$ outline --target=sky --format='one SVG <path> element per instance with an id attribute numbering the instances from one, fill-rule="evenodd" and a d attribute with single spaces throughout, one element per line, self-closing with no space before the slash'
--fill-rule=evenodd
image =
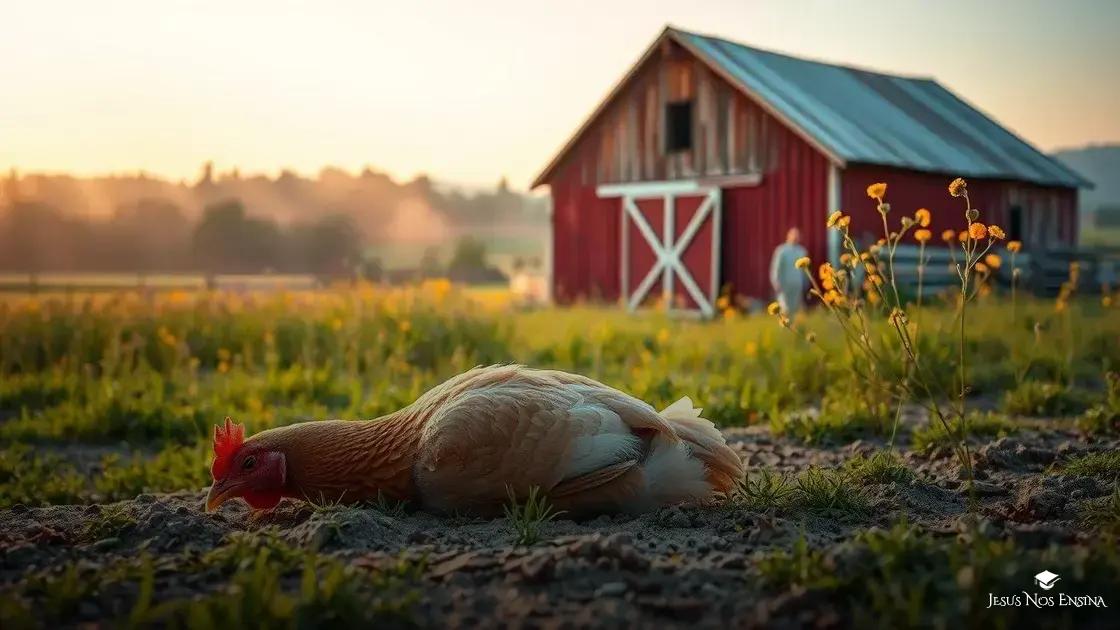
<path id="1" fill-rule="evenodd" d="M 505 175 L 515 188 L 525 188 L 667 23 L 786 53 L 891 72 L 931 76 L 1044 150 L 1120 140 L 1120 1 L 1098 0 L 988 2 L 956 0 L 677 0 L 446 0 L 286 2 L 282 0 L 102 0 L 0 0 L 0 169 L 92 174 L 145 172 L 174 179 L 195 179 L 203 162 L 211 159 L 219 171 L 275 174 L 284 168 L 311 175 L 330 164 L 356 172 L 367 165 L 403 180 L 425 173 L 442 182 L 489 186 Z"/>

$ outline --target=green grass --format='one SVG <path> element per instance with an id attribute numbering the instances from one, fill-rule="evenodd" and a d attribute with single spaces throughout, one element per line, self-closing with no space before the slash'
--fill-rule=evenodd
<path id="1" fill-rule="evenodd" d="M 1073 458 L 1059 466 L 1058 470 L 1068 475 L 1120 478 L 1120 452 L 1114 451 L 1104 451 L 1084 455 Z"/>
<path id="2" fill-rule="evenodd" d="M 1113 491 L 1107 496 L 1088 501 L 1082 506 L 1080 515 L 1083 524 L 1105 535 L 1110 536 L 1114 539 L 1120 539 L 1120 483 L 1113 485 Z"/>
<path id="3" fill-rule="evenodd" d="M 770 423 L 771 430 L 774 434 L 791 437 L 808 444 L 836 444 L 876 436 L 886 436 L 890 434 L 895 414 L 886 404 L 877 402 L 867 406 L 858 399 L 835 396 L 826 400 L 819 414 L 800 411 L 773 417 Z"/>
<path id="4" fill-rule="evenodd" d="M 1002 404 L 1002 410 L 1008 414 L 1028 416 L 1055 417 L 1075 415 L 1084 411 L 1088 405 L 1088 398 L 1084 393 L 1066 385 L 1050 382 L 1026 381 L 1017 387 L 1006 392 Z"/>
<path id="5" fill-rule="evenodd" d="M 859 454 L 845 462 L 843 468 L 856 480 L 862 483 L 876 483 L 880 484 L 899 483 L 907 483 L 915 478 L 915 474 L 912 469 L 907 466 L 902 458 L 896 452 L 888 450 L 874 452 L 869 458 Z"/>
<path id="6" fill-rule="evenodd" d="M 848 470 L 829 469 L 813 466 L 797 475 L 784 474 L 769 470 L 751 471 L 733 495 L 733 503 L 753 511 L 779 510 L 785 512 L 853 516 L 866 515 L 870 510 L 869 500 L 858 479 Z"/>
<path id="7" fill-rule="evenodd" d="M 758 557 L 751 571 L 766 592 L 788 594 L 787 610 L 795 611 L 825 598 L 839 606 L 840 617 L 849 620 L 854 627 L 1035 627 L 1040 626 L 1074 628 L 1093 621 L 1100 623 L 1110 614 L 1103 609 L 1073 608 L 989 607 L 989 593 L 1001 596 L 1020 595 L 1031 586 L 1031 576 L 1043 567 L 1062 575 L 1064 592 L 1102 595 L 1108 603 L 1115 583 L 1120 579 L 1120 556 L 1112 543 L 1101 541 L 1088 546 L 1037 549 L 1021 548 L 1009 540 L 989 539 L 970 532 L 962 539 L 934 537 L 902 523 L 887 530 L 873 529 L 842 544 L 824 550 L 813 548 L 803 536 L 789 549 L 770 551 Z"/>
<path id="8" fill-rule="evenodd" d="M 533 545 L 541 539 L 541 528 L 564 512 L 554 510 L 538 486 L 534 486 L 529 489 L 523 501 L 519 500 L 511 487 L 507 487 L 509 501 L 504 508 L 504 513 L 514 532 L 514 544 L 521 546 Z"/>
<path id="9" fill-rule="evenodd" d="M 972 438 L 988 439 L 1002 437 L 1016 433 L 1020 430 L 1020 426 L 1003 415 L 992 413 L 972 413 L 967 418 L 964 429 L 965 433 Z M 919 452 L 928 452 L 939 449 L 950 448 L 956 441 L 956 436 L 961 429 L 958 420 L 951 421 L 948 431 L 939 421 L 931 419 L 927 425 L 914 431 L 911 437 L 912 447 Z"/>
<path id="10" fill-rule="evenodd" d="M 156 581 L 166 570 L 156 568 L 148 555 L 114 561 L 103 567 L 77 562 L 29 576 L 13 589 L 0 594 L 0 612 L 10 627 L 35 627 L 44 623 L 65 624 L 76 622 L 81 601 L 111 602 L 122 593 L 136 592 L 128 598 L 129 606 L 113 626 L 234 627 L 354 627 L 376 625 L 410 625 L 418 597 L 417 586 L 425 565 L 402 560 L 380 570 L 357 568 L 329 555 L 313 553 L 285 543 L 273 532 L 235 535 L 230 542 L 200 557 L 188 553 L 161 560 L 163 568 L 217 571 L 223 582 L 200 597 L 162 598 Z"/>
<path id="11" fill-rule="evenodd" d="M 768 423 L 777 434 L 817 445 L 891 435 L 895 416 L 890 406 L 857 386 L 839 329 L 822 313 L 814 310 L 800 325 L 817 336 L 814 345 L 778 327 L 770 317 L 737 315 L 712 322 L 681 320 L 650 313 L 633 316 L 605 306 L 513 312 L 450 286 L 433 283 L 420 288 L 238 294 L 168 292 L 150 296 L 130 292 L 44 297 L 0 296 L 0 444 L 0 506 L 117 500 L 141 493 L 205 487 L 211 426 L 229 414 L 252 431 L 315 418 L 371 418 L 399 409 L 448 377 L 480 364 L 516 362 L 586 374 L 662 408 L 686 394 L 692 397 L 719 426 Z M 1084 333 L 1067 338 L 1049 302 L 1022 299 L 1011 326 L 1007 303 L 981 301 L 973 307 L 976 319 L 967 336 L 978 379 L 1004 379 L 1011 350 L 1032 347 L 1032 363 L 1099 380 L 1101 365 L 1120 365 L 1120 349 L 1106 341 L 1120 335 L 1120 319 L 1088 300 L 1067 311 Z M 931 370 L 952 382 L 953 311 L 935 304 L 922 312 L 923 333 L 918 344 Z M 93 444 L 119 453 L 96 464 L 91 474 L 54 455 L 57 445 Z M 1043 391 L 1043 407 L 1069 398 L 1044 369 L 1013 393 L 1016 401 Z M 1016 426 L 995 417 L 970 416 L 970 434 L 983 437 L 1012 433 Z M 915 447 L 949 444 L 949 435 L 933 424 L 913 434 Z M 1105 405 L 1082 416 L 1093 427 L 1110 427 Z M 887 333 L 883 320 L 871 318 L 870 334 Z"/>
<path id="12" fill-rule="evenodd" d="M 1104 399 L 1091 407 L 1078 419 L 1077 425 L 1082 431 L 1092 434 L 1113 434 L 1120 433 L 1120 373 L 1114 372 L 1107 372 L 1104 379 L 1106 390 Z"/>

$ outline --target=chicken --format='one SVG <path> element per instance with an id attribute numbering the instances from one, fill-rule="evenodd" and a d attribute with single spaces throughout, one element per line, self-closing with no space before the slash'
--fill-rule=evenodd
<path id="1" fill-rule="evenodd" d="M 614 512 L 639 512 L 670 504 L 700 504 L 731 490 L 744 474 L 744 465 L 711 422 L 703 418 L 687 396 L 659 413 L 647 403 L 588 378 L 563 372 L 506 365 L 472 369 L 432 389 L 404 409 L 372 421 L 320 421 L 267 429 L 245 440 L 243 427 L 226 419 L 225 427 L 214 427 L 213 483 L 205 505 L 210 512 L 231 498 L 240 497 L 256 510 L 274 507 L 284 496 L 316 502 L 352 503 L 384 497 L 435 510 L 490 514 L 500 511 L 510 494 L 523 498 L 533 486 L 539 487 L 554 507 L 574 515 Z"/>

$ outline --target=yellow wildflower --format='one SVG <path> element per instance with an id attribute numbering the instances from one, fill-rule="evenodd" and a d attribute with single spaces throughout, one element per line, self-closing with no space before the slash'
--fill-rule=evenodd
<path id="1" fill-rule="evenodd" d="M 877 274 L 873 275 L 869 275 L 869 280 L 875 285 L 880 287 L 883 283 L 883 277 Z"/>
<path id="2" fill-rule="evenodd" d="M 975 240 L 982 240 L 987 237 L 988 233 L 987 227 L 982 223 L 976 222 L 969 225 L 968 235 Z"/>
<path id="3" fill-rule="evenodd" d="M 915 213 L 915 219 L 919 225 L 919 226 L 924 228 L 929 226 L 931 222 L 931 214 L 929 210 L 925 208 L 920 208 Z"/>
<path id="4" fill-rule="evenodd" d="M 987 265 L 993 269 L 998 269 L 1001 267 L 1002 261 L 1000 257 L 996 254 L 989 254 L 985 257 L 984 261 Z"/>
<path id="5" fill-rule="evenodd" d="M 988 235 L 995 239 L 1000 240 L 1004 239 L 1006 236 L 1002 229 L 997 225 L 992 225 L 988 226 Z"/>
<path id="6" fill-rule="evenodd" d="M 927 229 L 919 229 L 915 231 L 914 236 L 915 240 L 921 243 L 927 242 L 931 239 L 932 235 L 931 231 Z"/>
<path id="7" fill-rule="evenodd" d="M 839 260 L 840 264 L 846 266 L 850 266 L 853 261 L 853 256 L 849 253 L 845 252 L 840 255 Z"/>
<path id="8" fill-rule="evenodd" d="M 867 262 L 871 260 L 871 254 L 868 252 L 864 252 L 860 254 L 860 259 L 865 262 Z"/>
<path id="9" fill-rule="evenodd" d="M 962 178 L 958 177 L 951 182 L 948 187 L 949 193 L 954 197 L 960 197 L 966 194 L 967 182 Z"/>
<path id="10" fill-rule="evenodd" d="M 818 270 L 818 275 L 821 280 L 832 279 L 833 275 L 833 268 L 829 261 L 821 264 Z"/>
<path id="11" fill-rule="evenodd" d="M 833 227 L 842 216 L 842 212 L 838 210 L 833 212 L 829 215 L 826 226 L 830 228 Z"/>
<path id="12" fill-rule="evenodd" d="M 810 257 L 802 257 L 796 260 L 795 265 L 798 269 L 802 269 L 802 270 L 806 269 L 810 266 L 811 262 Z"/>
<path id="13" fill-rule="evenodd" d="M 841 229 L 846 229 L 849 227 L 851 219 L 849 215 L 845 215 L 840 217 L 837 222 L 837 226 Z"/>
<path id="14" fill-rule="evenodd" d="M 943 231 L 941 236 L 942 240 L 946 242 L 951 242 L 956 236 L 956 231 L 949 229 Z"/>
<path id="15" fill-rule="evenodd" d="M 964 242 L 968 240 L 969 236 L 969 232 L 964 230 L 961 230 L 958 235 L 958 239 L 960 242 Z"/>
<path id="16" fill-rule="evenodd" d="M 770 303 L 767 308 L 768 314 L 772 315 L 776 315 L 780 313 L 781 308 L 778 302 L 775 301 Z"/>
<path id="17" fill-rule="evenodd" d="M 870 198 L 881 200 L 885 195 L 887 187 L 887 183 L 877 183 L 870 185 L 867 189 L 867 193 Z"/>
<path id="18" fill-rule="evenodd" d="M 1020 250 L 1021 252 L 1022 242 L 1015 240 L 1007 242 L 1007 248 L 1009 252 L 1014 253 L 1018 253 Z"/>
<path id="19" fill-rule="evenodd" d="M 989 268 L 982 262 L 977 262 L 974 266 L 975 271 L 981 274 L 985 274 L 989 272 Z"/>

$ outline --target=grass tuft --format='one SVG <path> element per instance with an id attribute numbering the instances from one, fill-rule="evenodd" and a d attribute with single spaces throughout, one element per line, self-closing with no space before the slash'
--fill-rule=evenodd
<path id="1" fill-rule="evenodd" d="M 1028 416 L 1049 417 L 1058 417 L 1079 414 L 1087 408 L 1087 398 L 1083 393 L 1068 386 L 1051 382 L 1025 381 L 1017 387 L 1006 392 L 1002 404 L 1002 410 L 1008 414 Z"/>
<path id="2" fill-rule="evenodd" d="M 1114 451 L 1102 451 L 1072 458 L 1059 468 L 1060 472 L 1071 475 L 1116 478 L 1120 478 L 1120 452 Z"/>
<path id="3" fill-rule="evenodd" d="M 907 483 L 916 477 L 913 470 L 908 467 L 900 455 L 893 451 L 876 451 L 870 458 L 859 454 L 844 463 L 844 469 L 856 480 L 862 483 L 876 483 L 880 484 L 897 483 Z"/>
<path id="4" fill-rule="evenodd" d="M 911 437 L 912 447 L 917 451 L 927 453 L 944 448 L 950 448 L 959 441 L 957 435 L 960 430 L 959 420 L 950 422 L 950 431 L 946 431 L 945 427 L 939 423 L 931 421 L 928 425 L 914 431 Z M 969 436 L 988 439 L 1007 436 L 1019 431 L 1019 426 L 1005 416 L 992 413 L 973 413 L 967 416 L 967 421 L 965 425 L 965 434 Z"/>
<path id="5" fill-rule="evenodd" d="M 529 489 L 528 494 L 524 502 L 519 502 L 512 488 L 507 486 L 509 502 L 503 510 L 515 533 L 515 544 L 525 546 L 534 544 L 540 540 L 540 528 L 564 512 L 555 512 L 538 486 L 534 486 Z"/>

